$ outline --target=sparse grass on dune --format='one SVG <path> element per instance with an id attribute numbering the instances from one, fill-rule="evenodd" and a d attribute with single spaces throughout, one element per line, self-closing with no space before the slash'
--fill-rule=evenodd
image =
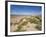
<path id="1" fill-rule="evenodd" d="M 17 27 L 18 29 L 15 30 L 15 32 L 21 32 L 21 31 L 26 31 L 26 29 L 25 30 L 21 28 L 23 28 L 23 26 L 26 26 L 28 24 L 29 21 L 31 23 L 37 24 L 35 27 L 36 29 L 41 30 L 42 27 L 41 26 L 42 26 L 42 17 L 41 16 L 30 16 L 30 17 L 26 16 L 24 17 L 22 16 L 23 18 L 21 18 L 21 20 L 18 23 L 15 23 L 15 26 L 17 24 L 19 26 Z M 25 19 L 26 21 L 23 21 Z M 12 18 L 13 16 L 11 16 Z M 11 19 L 11 20 L 13 20 Z M 18 17 L 19 17 L 19 16 Z M 19 19 L 19 18 L 18 18 Z M 12 24 L 12 23 L 11 24 Z"/>

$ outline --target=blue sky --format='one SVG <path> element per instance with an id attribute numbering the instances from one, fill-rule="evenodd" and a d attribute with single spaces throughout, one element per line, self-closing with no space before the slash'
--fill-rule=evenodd
<path id="1" fill-rule="evenodd" d="M 12 15 L 41 15 L 41 13 L 42 7 L 40 6 L 32 6 L 20 5 L 11 5 L 10 7 L 10 11 Z"/>

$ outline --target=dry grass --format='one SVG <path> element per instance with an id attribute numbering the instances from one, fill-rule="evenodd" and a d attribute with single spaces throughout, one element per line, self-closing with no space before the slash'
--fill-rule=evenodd
<path id="1" fill-rule="evenodd" d="M 10 21 L 11 25 L 10 23 L 10 31 L 12 32 L 16 32 L 29 31 L 37 31 L 41 30 L 42 26 L 41 28 L 42 24 L 41 22 L 42 22 L 41 16 L 11 16 Z"/>

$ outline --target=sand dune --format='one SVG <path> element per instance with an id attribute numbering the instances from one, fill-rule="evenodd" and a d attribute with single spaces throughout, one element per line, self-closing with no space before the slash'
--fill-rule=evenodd
<path id="1" fill-rule="evenodd" d="M 37 28 L 35 28 L 39 24 L 35 23 L 35 21 L 38 21 L 38 23 L 40 22 L 41 23 L 39 19 L 35 18 L 35 16 L 11 16 L 10 21 L 11 21 L 11 24 L 10 24 L 11 26 L 10 26 L 10 30 L 11 32 L 19 32 L 20 31 L 21 32 L 21 31 L 39 31 Z M 34 19 L 36 20 L 34 21 Z M 33 21 L 32 21 L 33 20 Z"/>

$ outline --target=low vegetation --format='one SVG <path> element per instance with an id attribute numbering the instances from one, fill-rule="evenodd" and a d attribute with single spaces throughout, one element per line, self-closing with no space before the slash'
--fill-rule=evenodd
<path id="1" fill-rule="evenodd" d="M 42 27 L 42 17 L 41 16 L 30 16 L 28 17 L 28 16 L 26 16 L 24 18 L 21 18 L 21 20 L 18 23 L 14 23 L 14 25 L 18 25 L 18 27 L 17 27 L 18 29 L 15 30 L 15 32 L 21 32 L 21 31 L 26 31 L 26 29 L 22 29 L 23 28 L 23 26 L 26 26 L 28 24 L 29 21 L 31 23 L 37 24 L 35 27 L 37 30 L 41 30 Z M 11 23 L 11 26 L 13 23 Z M 13 16 L 11 16 L 12 18 Z M 12 20 L 12 19 L 11 19 Z M 24 19 L 25 19 L 25 20 Z M 23 21 L 24 20 L 24 21 Z"/>

